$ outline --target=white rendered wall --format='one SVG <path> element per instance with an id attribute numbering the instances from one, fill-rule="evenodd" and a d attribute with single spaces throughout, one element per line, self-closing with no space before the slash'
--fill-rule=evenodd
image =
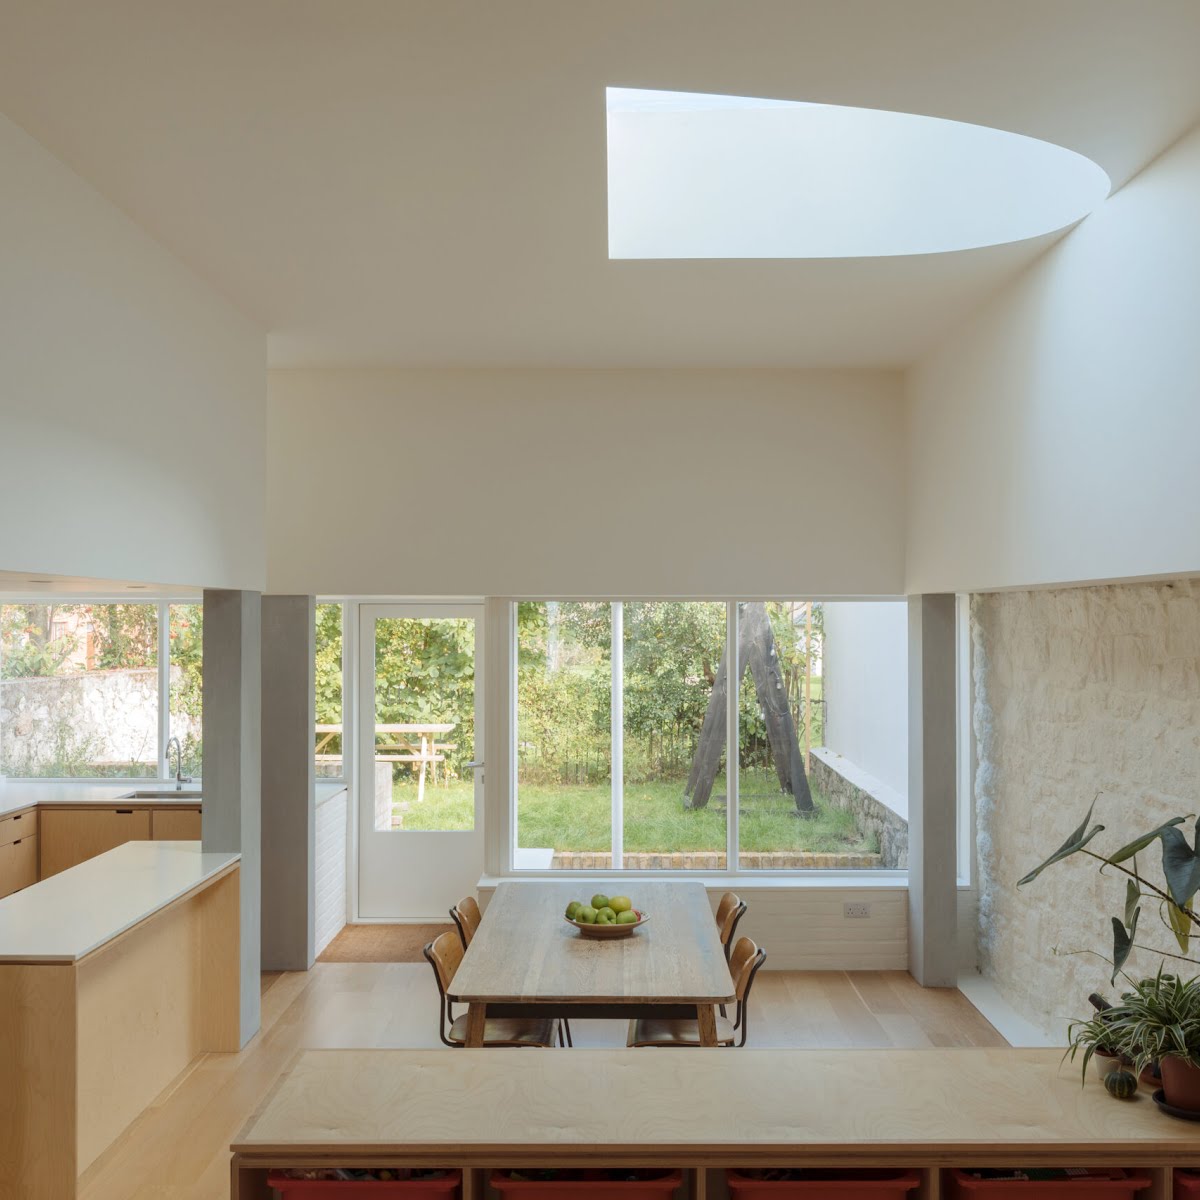
<path id="1" fill-rule="evenodd" d="M 903 796 L 908 793 L 908 663 L 907 603 L 881 602 L 824 604 L 825 640 L 822 665 L 825 706 L 825 745 Z"/>
<path id="2" fill-rule="evenodd" d="M 261 591 L 264 581 L 265 336 L 132 222 L 13 123 L 0 116 L 0 406 L 3 416 L 0 506 L 9 516 L 0 532 L 0 569 Z"/>
<path id="3" fill-rule="evenodd" d="M 876 371 L 398 370 L 394 371 L 272 371 L 269 386 L 269 576 L 271 591 L 364 595 L 667 596 L 899 594 L 903 576 L 903 420 L 899 376 Z"/>
<path id="4" fill-rule="evenodd" d="M 907 592 L 976 591 L 1005 587 L 1181 574 L 1200 570 L 1200 476 L 1195 454 L 1200 442 L 1200 220 L 1200 134 L 1199 129 L 1178 142 L 959 329 L 910 374 L 910 460 Z"/>

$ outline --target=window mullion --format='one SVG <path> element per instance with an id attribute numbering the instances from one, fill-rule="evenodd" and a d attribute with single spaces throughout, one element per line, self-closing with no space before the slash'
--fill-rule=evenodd
<path id="1" fill-rule="evenodd" d="M 169 777 L 169 764 L 167 760 L 167 745 L 171 735 L 170 710 L 170 624 L 169 603 L 160 602 L 157 606 L 158 647 L 159 727 L 158 770 L 161 778 Z"/>
<path id="2" fill-rule="evenodd" d="M 738 866 L 739 842 L 739 709 L 740 665 L 738 654 L 738 601 L 727 601 L 726 626 L 727 699 L 726 726 L 726 760 L 727 872 L 737 871 Z"/>
<path id="3" fill-rule="evenodd" d="M 611 669 L 612 673 L 611 700 L 611 869 L 623 868 L 623 634 L 623 602 L 612 602 L 611 607 Z"/>

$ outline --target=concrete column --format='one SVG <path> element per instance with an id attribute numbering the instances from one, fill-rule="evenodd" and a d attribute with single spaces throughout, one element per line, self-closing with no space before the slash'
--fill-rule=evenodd
<path id="1" fill-rule="evenodd" d="M 244 1046 L 260 1027 L 261 922 L 260 815 L 261 752 L 261 680 L 260 647 L 261 593 L 246 591 L 206 590 L 203 597 L 203 768 L 202 835 L 204 851 L 240 852 L 241 1041 Z"/>
<path id="2" fill-rule="evenodd" d="M 314 748 L 315 702 L 315 597 L 271 595 L 262 598 L 262 969 L 308 971 L 315 958 L 315 771 Z"/>
<path id="3" fill-rule="evenodd" d="M 914 595 L 908 598 L 909 776 L 909 970 L 918 983 L 928 987 L 953 987 L 957 980 L 957 910 L 956 673 L 955 600 L 954 594 Z"/>

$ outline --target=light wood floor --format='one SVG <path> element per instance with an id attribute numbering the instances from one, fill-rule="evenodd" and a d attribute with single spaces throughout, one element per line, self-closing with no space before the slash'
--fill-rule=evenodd
<path id="1" fill-rule="evenodd" d="M 229 1193 L 229 1144 L 296 1050 L 310 1048 L 437 1047 L 437 992 L 427 964 L 318 963 L 311 972 L 264 976 L 262 1031 L 240 1054 L 205 1055 L 82 1176 L 80 1200 L 227 1200 Z M 923 990 L 904 973 L 763 972 L 757 977 L 751 1002 L 749 1045 L 845 1048 L 912 1047 L 967 1045 L 1002 1046 L 1007 1043 L 958 991 Z M 624 1046 L 625 1026 L 619 1022 L 572 1021 L 575 1046 Z"/>

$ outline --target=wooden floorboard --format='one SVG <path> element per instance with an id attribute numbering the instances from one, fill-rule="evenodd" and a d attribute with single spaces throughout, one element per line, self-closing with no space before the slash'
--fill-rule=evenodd
<path id="1" fill-rule="evenodd" d="M 80 1200 L 227 1200 L 229 1193 L 228 1146 L 295 1053 L 304 1048 L 441 1047 L 437 1035 L 437 995 L 430 967 L 423 963 L 319 963 L 309 973 L 273 973 L 263 977 L 262 1030 L 240 1054 L 204 1055 L 182 1079 L 177 1081 L 89 1169 L 81 1181 Z M 757 977 L 751 1001 L 749 1044 L 759 1047 L 874 1048 L 949 1045 L 1004 1046 L 1004 1040 L 957 990 L 923 990 L 904 973 L 763 972 Z M 624 1046 L 626 1031 L 620 1022 L 581 1021 L 572 1023 L 576 1046 Z"/>

